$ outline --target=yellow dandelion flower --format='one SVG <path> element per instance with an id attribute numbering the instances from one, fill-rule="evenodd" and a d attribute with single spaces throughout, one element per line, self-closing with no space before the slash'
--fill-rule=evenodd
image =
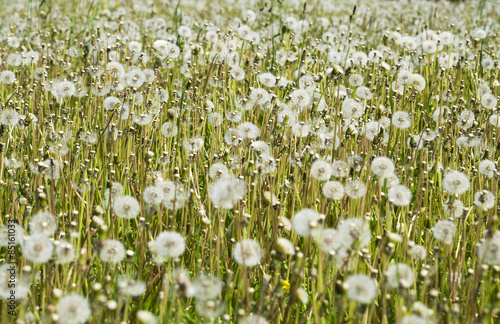
<path id="1" fill-rule="evenodd" d="M 284 280 L 283 283 L 282 290 L 287 292 L 288 293 L 289 293 L 290 287 L 290 282 L 288 280 Z"/>

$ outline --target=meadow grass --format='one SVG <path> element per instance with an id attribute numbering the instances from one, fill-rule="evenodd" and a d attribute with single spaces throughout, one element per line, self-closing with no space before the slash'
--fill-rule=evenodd
<path id="1" fill-rule="evenodd" d="M 218 1 L 193 0 L 3 1 L 0 22 L 0 228 L 0 323 L 417 323 L 497 323 L 500 303 L 500 236 L 497 211 L 499 129 L 499 5 L 489 1 Z"/>

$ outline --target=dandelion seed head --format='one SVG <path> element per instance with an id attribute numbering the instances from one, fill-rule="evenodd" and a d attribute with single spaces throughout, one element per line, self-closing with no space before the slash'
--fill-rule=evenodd
<path id="1" fill-rule="evenodd" d="M 293 220 L 292 218 L 292 223 L 294 231 L 300 236 L 307 237 L 311 236 L 316 229 L 321 228 L 320 217 L 319 213 L 312 209 L 307 208 L 299 211 L 295 214 Z"/>
<path id="2" fill-rule="evenodd" d="M 410 204 L 412 196 L 410 189 L 403 185 L 398 185 L 391 187 L 388 192 L 388 200 L 397 206 L 406 206 Z"/>
<path id="3" fill-rule="evenodd" d="M 365 196 L 367 190 L 366 186 L 364 182 L 359 180 L 348 180 L 344 186 L 344 188 L 346 193 L 350 198 L 355 199 L 361 198 Z"/>
<path id="4" fill-rule="evenodd" d="M 235 244 L 233 251 L 233 257 L 236 262 L 241 265 L 248 267 L 252 267 L 258 265 L 263 257 L 262 250 L 259 244 L 255 241 L 251 239 L 245 239 Z"/>
<path id="5" fill-rule="evenodd" d="M 87 299 L 77 294 L 69 294 L 60 299 L 56 307 L 57 315 L 62 319 L 64 319 L 65 323 L 72 324 L 82 324 L 86 322 L 90 317 L 92 313 Z"/>
<path id="6" fill-rule="evenodd" d="M 447 173 L 446 173 L 443 179 L 443 188 L 447 191 L 452 194 L 462 194 L 466 192 L 469 188 L 470 182 L 467 176 L 461 172 L 457 171 L 452 171 Z"/>
<path id="7" fill-rule="evenodd" d="M 120 241 L 111 239 L 103 241 L 102 246 L 100 253 L 100 259 L 104 262 L 117 263 L 122 261 L 125 257 L 125 249 L 123 245 Z"/>
<path id="8" fill-rule="evenodd" d="M 346 280 L 344 284 L 347 291 L 347 295 L 350 300 L 364 304 L 370 304 L 376 296 L 377 292 L 377 288 L 375 283 L 373 279 L 368 276 L 364 275 L 352 275 Z"/>
<path id="9" fill-rule="evenodd" d="M 447 245 L 451 245 L 453 242 L 455 236 L 456 230 L 456 226 L 452 221 L 446 220 L 439 220 L 435 225 L 432 230 L 433 230 L 433 234 L 435 239 Z"/>
<path id="10" fill-rule="evenodd" d="M 24 258 L 34 263 L 42 264 L 48 262 L 52 256 L 54 248 L 53 242 L 45 235 L 36 233 L 31 235 L 27 238 L 21 243 L 22 251 Z"/>
<path id="11" fill-rule="evenodd" d="M 386 273 L 387 281 L 387 285 L 391 288 L 396 288 L 400 287 L 407 288 L 411 287 L 414 281 L 414 275 L 412 269 L 407 265 L 403 263 L 396 263 L 391 265 L 390 265 Z"/>
<path id="12" fill-rule="evenodd" d="M 332 174 L 332 168 L 331 164 L 323 160 L 319 159 L 312 164 L 310 172 L 311 176 L 315 179 L 319 181 L 323 181 L 328 180 L 331 178 Z"/>
<path id="13" fill-rule="evenodd" d="M 53 214 L 47 211 L 43 211 L 38 213 L 34 215 L 29 224 L 29 228 L 32 234 L 41 234 L 47 236 L 51 236 L 56 232 L 57 228 L 57 222 Z"/>

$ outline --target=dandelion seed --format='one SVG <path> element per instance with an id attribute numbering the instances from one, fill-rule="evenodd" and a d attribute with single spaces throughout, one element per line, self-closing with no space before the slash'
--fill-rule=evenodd
<path id="1" fill-rule="evenodd" d="M 232 209 L 238 201 L 244 197 L 246 193 L 246 187 L 245 182 L 229 174 L 221 176 L 215 183 L 210 185 L 209 192 L 210 198 L 213 204 L 217 207 L 225 209 Z"/>
<path id="2" fill-rule="evenodd" d="M 124 259 L 125 255 L 125 250 L 123 245 L 120 241 L 114 240 L 106 240 L 102 242 L 102 247 L 100 253 L 100 259 L 104 262 L 116 263 L 120 262 Z"/>
<path id="3" fill-rule="evenodd" d="M 330 164 L 323 160 L 318 159 L 312 164 L 310 172 L 311 176 L 315 179 L 319 181 L 323 181 L 328 180 L 331 178 L 332 172 L 331 164 Z"/>
<path id="4" fill-rule="evenodd" d="M 486 159 L 480 162 L 478 167 L 479 173 L 489 178 L 493 178 L 496 174 L 497 169 L 495 164 L 493 161 Z"/>
<path id="5" fill-rule="evenodd" d="M 311 94 L 313 93 L 317 86 L 316 82 L 315 82 L 313 77 L 310 75 L 303 75 L 299 80 L 299 88 L 302 90 L 304 90 Z"/>
<path id="6" fill-rule="evenodd" d="M 263 86 L 268 87 L 274 87 L 276 83 L 276 78 L 273 74 L 269 73 L 262 73 L 258 75 L 259 81 Z"/>
<path id="7" fill-rule="evenodd" d="M 70 324 L 82 324 L 86 322 L 90 317 L 92 313 L 87 300 L 83 297 L 77 294 L 70 294 L 60 299 L 56 307 L 57 315 L 58 313 L 59 318 L 64 319 L 64 322 Z"/>
<path id="8" fill-rule="evenodd" d="M 405 206 L 409 205 L 411 201 L 412 195 L 411 191 L 405 186 L 401 185 L 397 185 L 390 188 L 388 192 L 388 198 L 390 202 L 397 206 Z"/>
<path id="9" fill-rule="evenodd" d="M 414 275 L 412 269 L 408 265 L 401 263 L 397 263 L 389 266 L 386 275 L 387 279 L 387 283 L 390 288 L 397 288 L 400 286 L 404 288 L 409 288 L 413 284 L 414 280 Z"/>
<path id="10" fill-rule="evenodd" d="M 162 126 L 161 128 L 161 132 L 163 136 L 168 137 L 168 138 L 176 136 L 178 133 L 178 129 L 177 125 L 176 125 L 171 122 L 165 122 Z"/>
<path id="11" fill-rule="evenodd" d="M 290 94 L 292 104 L 296 107 L 301 111 L 311 104 L 311 95 L 306 90 L 298 89 L 299 90 L 295 90 Z"/>
<path id="12" fill-rule="evenodd" d="M 242 68 L 235 66 L 237 67 L 233 67 L 229 72 L 230 77 L 236 81 L 240 81 L 244 80 L 246 75 L 244 70 Z"/>
<path id="13" fill-rule="evenodd" d="M 352 247 L 354 243 L 361 248 L 366 246 L 370 243 L 371 237 L 371 232 L 367 222 L 360 218 L 352 218 L 341 221 L 337 229 L 339 235 L 338 239 L 342 242 L 344 246 Z"/>
<path id="14" fill-rule="evenodd" d="M 65 241 L 58 241 L 58 243 L 55 248 L 55 250 L 57 257 L 56 263 L 60 264 L 64 264 L 72 262 L 76 258 L 76 254 L 74 246 L 70 243 Z"/>
<path id="15" fill-rule="evenodd" d="M 208 120 L 209 124 L 215 127 L 217 127 L 221 125 L 223 121 L 223 118 L 221 114 L 214 112 L 213 112 L 208 115 Z"/>
<path id="16" fill-rule="evenodd" d="M 255 151 L 258 155 L 270 155 L 271 153 L 271 149 L 269 145 L 266 142 L 262 141 L 254 141 L 250 146 L 254 152 Z"/>
<path id="17" fill-rule="evenodd" d="M 395 168 L 394 164 L 392 160 L 386 157 L 377 157 L 373 159 L 373 160 L 370 167 L 373 173 L 378 176 L 382 178 L 389 175 L 394 173 Z"/>
<path id="18" fill-rule="evenodd" d="M 274 172 L 276 168 L 276 160 L 270 155 L 269 155 L 264 154 L 259 156 L 255 164 L 255 168 L 261 173 L 266 174 Z"/>
<path id="19" fill-rule="evenodd" d="M 312 209 L 307 208 L 301 210 L 295 214 L 292 220 L 293 228 L 299 236 L 307 237 L 311 236 L 316 229 L 321 228 L 321 222 L 320 224 L 321 219 L 320 214 Z"/>
<path id="20" fill-rule="evenodd" d="M 261 88 L 254 88 L 251 92 L 250 96 L 250 100 L 262 106 L 265 106 L 271 99 L 272 98 L 270 93 L 266 90 Z"/>
<path id="21" fill-rule="evenodd" d="M 295 296 L 299 302 L 300 301 L 303 304 L 305 305 L 306 304 L 309 302 L 309 296 L 307 292 L 302 288 L 298 288 L 295 292 Z"/>
<path id="22" fill-rule="evenodd" d="M 293 135 L 299 138 L 303 138 L 308 136 L 310 134 L 311 128 L 311 124 L 308 123 L 298 122 L 294 124 L 293 124 L 291 129 Z"/>
<path id="23" fill-rule="evenodd" d="M 57 228 L 57 223 L 55 218 L 53 214 L 49 212 L 40 212 L 35 214 L 31 220 L 29 224 L 29 228 L 32 234 L 41 234 L 47 236 L 51 236 L 56 232 Z"/>
<path id="24" fill-rule="evenodd" d="M 358 74 L 351 74 L 349 77 L 349 84 L 353 87 L 358 87 L 363 85 L 364 79 L 362 75 Z"/>
<path id="25" fill-rule="evenodd" d="M 233 128 L 229 128 L 224 135 L 224 140 L 227 145 L 234 146 L 238 146 L 243 140 L 243 136 L 241 133 L 240 129 Z"/>
<path id="26" fill-rule="evenodd" d="M 152 205 L 157 205 L 161 204 L 164 198 L 164 193 L 163 189 L 157 186 L 149 186 L 144 189 L 143 194 L 143 198 L 146 203 Z"/>
<path id="27" fill-rule="evenodd" d="M 237 111 L 231 111 L 227 112 L 227 113 L 225 117 L 229 122 L 238 123 L 241 121 L 242 116 L 241 112 Z"/>
<path id="28" fill-rule="evenodd" d="M 236 243 L 233 249 L 233 257 L 238 264 L 248 267 L 252 267 L 258 265 L 262 258 L 262 250 L 259 244 L 255 241 L 251 239 L 245 239 L 240 242 Z"/>
<path id="29" fill-rule="evenodd" d="M 200 150 L 203 146 L 204 142 L 203 138 L 199 137 L 192 137 L 194 138 L 186 139 L 183 144 L 183 145 L 185 149 L 189 152 L 196 152 Z"/>
<path id="30" fill-rule="evenodd" d="M 113 209 L 114 213 L 120 218 L 131 219 L 136 218 L 140 211 L 140 205 L 138 201 L 134 197 L 130 196 L 120 196 L 114 200 Z"/>
<path id="31" fill-rule="evenodd" d="M 414 245 L 409 251 L 409 253 L 412 257 L 414 259 L 424 261 L 427 255 L 427 253 L 426 248 L 420 245 Z"/>
<path id="32" fill-rule="evenodd" d="M 225 308 L 225 304 L 221 301 L 215 300 L 198 300 L 196 303 L 196 312 L 201 316 L 206 318 L 213 319 L 217 318 L 223 313 Z"/>
<path id="33" fill-rule="evenodd" d="M 140 323 L 145 324 L 157 324 L 158 320 L 154 314 L 148 311 L 143 310 L 139 310 L 137 313 L 137 319 Z"/>
<path id="34" fill-rule="evenodd" d="M 486 94 L 481 97 L 481 104 L 484 108 L 492 110 L 496 108 L 498 101 L 498 100 L 494 95 L 490 94 Z"/>
<path id="35" fill-rule="evenodd" d="M 446 173 L 443 179 L 443 188 L 447 191 L 452 194 L 461 194 L 466 192 L 469 188 L 470 184 L 469 180 L 466 175 L 461 172 L 457 171 L 453 171 Z"/>
<path id="36" fill-rule="evenodd" d="M 395 128 L 402 129 L 406 129 L 410 127 L 412 122 L 411 118 L 408 113 L 402 111 L 398 111 L 393 114 L 392 119 L 392 124 Z"/>
<path id="37" fill-rule="evenodd" d="M 113 96 L 110 96 L 103 100 L 103 106 L 105 111 L 110 111 L 114 109 L 116 108 L 114 107 L 118 107 L 118 110 L 121 103 L 121 102 L 118 98 Z"/>
<path id="38" fill-rule="evenodd" d="M 456 230 L 456 225 L 452 222 L 448 220 L 442 220 L 437 222 L 433 229 L 434 238 L 438 241 L 439 241 L 445 244 L 450 245 L 452 244 L 455 236 Z"/>
<path id="39" fill-rule="evenodd" d="M 358 199 L 364 197 L 366 193 L 367 189 L 365 183 L 359 180 L 350 180 L 345 184 L 344 188 L 346 193 L 350 198 L 354 199 Z"/>
<path id="40" fill-rule="evenodd" d="M 164 260 L 166 258 L 176 258 L 183 254 L 185 250 L 185 241 L 184 237 L 180 234 L 176 232 L 172 231 L 167 231 L 159 234 L 155 240 L 148 243 L 148 247 L 152 250 L 153 254 L 160 260 Z"/>
<path id="41" fill-rule="evenodd" d="M 291 231 L 292 229 L 292 222 L 287 218 L 283 216 L 279 216 L 278 218 L 280 222 L 280 226 L 283 226 L 284 229 L 288 231 Z"/>
<path id="42" fill-rule="evenodd" d="M 413 73 L 407 70 L 402 70 L 398 73 L 397 80 L 397 84 L 401 86 L 410 85 L 411 83 L 411 78 L 413 74 Z"/>
<path id="43" fill-rule="evenodd" d="M 401 323 L 402 324 L 422 324 L 429 323 L 428 319 L 425 318 L 417 315 L 415 314 L 411 314 L 403 316 Z"/>
<path id="44" fill-rule="evenodd" d="M 332 162 L 331 167 L 332 171 L 332 175 L 335 177 L 342 177 L 340 178 L 346 177 L 349 173 L 349 167 L 347 163 L 343 161 L 342 161 L 337 160 Z"/>
<path id="45" fill-rule="evenodd" d="M 376 297 L 377 291 L 376 285 L 373 279 L 368 276 L 364 275 L 352 275 L 345 281 L 344 286 L 347 291 L 347 295 L 350 300 L 364 304 L 369 304 Z"/>
<path id="46" fill-rule="evenodd" d="M 21 118 L 19 114 L 16 111 L 8 109 L 6 110 L 2 110 L 0 116 L 0 122 L 2 125 L 9 126 L 13 126 L 17 124 Z"/>
<path id="47" fill-rule="evenodd" d="M 254 124 L 250 122 L 244 122 L 238 126 L 239 133 L 240 133 L 243 139 L 254 139 L 258 137 L 260 132 L 258 127 Z"/>
<path id="48" fill-rule="evenodd" d="M 106 66 L 106 69 L 109 75 L 115 78 L 120 78 L 124 76 L 125 74 L 125 70 L 124 66 L 120 63 L 115 61 L 111 61 L 113 62 L 109 62 Z"/>
<path id="49" fill-rule="evenodd" d="M 346 249 L 352 244 L 344 242 L 339 236 L 339 233 L 334 229 L 327 228 L 325 229 L 319 230 L 315 232 L 315 239 L 318 243 L 322 252 L 323 252 L 329 256 L 335 256 L 341 258 L 345 257 L 347 254 Z"/>
<path id="50" fill-rule="evenodd" d="M 153 115 L 149 113 L 143 113 L 139 115 L 133 115 L 132 117 L 132 121 L 137 124 L 141 126 L 145 126 L 151 124 L 151 123 L 153 120 Z"/>
<path id="51" fill-rule="evenodd" d="M 344 187 L 343 186 L 340 182 L 334 181 L 328 181 L 323 185 L 322 190 L 323 195 L 328 198 L 335 200 L 340 200 L 344 197 L 345 193 Z"/>
<path id="52" fill-rule="evenodd" d="M 369 100 L 373 98 L 373 94 L 372 93 L 368 87 L 361 86 L 356 89 L 356 95 L 360 98 L 365 100 Z"/>
<path id="53" fill-rule="evenodd" d="M 54 247 L 52 242 L 46 235 L 42 234 L 33 234 L 24 240 L 21 244 L 23 255 L 27 260 L 32 262 L 42 264 L 48 262 L 52 256 L 53 251 Z"/>
<path id="54" fill-rule="evenodd" d="M 190 192 L 183 186 L 178 184 L 176 185 L 174 184 L 175 189 L 170 191 L 167 195 L 166 193 L 163 200 L 163 206 L 169 210 L 178 210 L 183 208 L 186 202 L 190 197 Z M 165 193 L 168 188 L 164 186 L 160 186 Z"/>
<path id="55" fill-rule="evenodd" d="M 3 70 L 5 71 L 0 72 L 0 82 L 6 84 L 12 84 L 16 82 L 16 76 L 13 71 L 7 70 Z"/>
<path id="56" fill-rule="evenodd" d="M 424 77 L 422 75 L 418 74 L 412 74 L 412 75 L 410 78 L 410 83 L 415 91 L 420 92 L 424 90 L 426 86 L 426 81 Z"/>
<path id="57" fill-rule="evenodd" d="M 343 101 L 342 106 L 342 111 L 344 115 L 345 118 L 350 118 L 355 119 L 359 118 L 363 116 L 365 110 L 362 103 L 356 101 L 356 100 L 349 98 L 347 98 Z"/>
<path id="58" fill-rule="evenodd" d="M 452 217 L 457 218 L 461 217 L 463 213 L 464 207 L 463 203 L 459 200 L 455 199 L 454 201 L 453 199 L 453 203 L 449 202 L 445 203 L 444 206 L 444 210 L 446 214 Z"/>
<path id="59" fill-rule="evenodd" d="M 195 279 L 194 288 L 194 296 L 198 299 L 203 301 L 215 299 L 221 293 L 223 285 L 221 280 L 211 275 L 202 275 Z"/>
<path id="60" fill-rule="evenodd" d="M 475 114 L 471 111 L 465 110 L 460 113 L 458 120 L 457 124 L 456 122 L 457 127 L 461 129 L 466 130 L 472 127 L 475 120 Z"/>
<path id="61" fill-rule="evenodd" d="M 483 190 L 476 192 L 474 195 L 474 204 L 484 210 L 488 210 L 494 207 L 495 205 L 495 195 L 491 192 L 487 190 Z"/>
<path id="62" fill-rule="evenodd" d="M 477 253 L 479 260 L 486 263 L 491 265 L 495 265 L 500 264 L 500 231 L 496 231 L 491 235 L 490 235 L 485 239 L 483 239 L 478 248 Z"/>
<path id="63" fill-rule="evenodd" d="M 223 176 L 227 174 L 229 172 L 227 167 L 222 163 L 216 163 L 212 164 L 209 170 L 209 174 L 210 178 L 214 179 L 218 179 Z"/>

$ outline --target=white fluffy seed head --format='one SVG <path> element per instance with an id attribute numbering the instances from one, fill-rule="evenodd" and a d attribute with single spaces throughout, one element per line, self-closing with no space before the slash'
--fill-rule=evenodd
<path id="1" fill-rule="evenodd" d="M 344 187 L 340 182 L 334 181 L 329 181 L 325 183 L 324 184 L 322 188 L 322 192 L 324 196 L 330 199 L 336 200 L 340 200 L 344 197 L 345 193 Z"/>
<path id="2" fill-rule="evenodd" d="M 467 176 L 461 172 L 457 171 L 453 171 L 446 173 L 443 179 L 443 188 L 447 191 L 452 194 L 461 194 L 466 192 L 469 188 L 470 184 L 469 180 Z"/>
<path id="3" fill-rule="evenodd" d="M 355 199 L 361 198 L 365 196 L 367 190 L 366 186 L 364 182 L 359 180 L 350 180 L 345 184 L 344 188 L 346 193 L 350 198 Z"/>
<path id="4" fill-rule="evenodd" d="M 77 294 L 69 294 L 61 299 L 56 307 L 57 315 L 58 313 L 59 318 L 64 320 L 64 323 L 73 324 L 83 324 L 90 318 L 91 314 L 91 310 L 88 301 L 83 297 Z"/>
<path id="5" fill-rule="evenodd" d="M 295 214 L 292 220 L 293 227 L 295 231 L 299 236 L 308 237 L 312 235 L 314 231 L 321 227 L 320 220 L 320 214 L 314 210 L 307 208 L 301 210 Z"/>
<path id="6" fill-rule="evenodd" d="M 317 180 L 321 181 L 325 181 L 330 179 L 332 174 L 332 171 L 331 164 L 323 160 L 319 159 L 312 164 L 310 172 L 312 177 Z"/>
<path id="7" fill-rule="evenodd" d="M 130 219 L 136 218 L 140 211 L 140 204 L 135 198 L 131 196 L 125 195 L 126 196 L 121 196 L 115 199 L 113 206 L 113 210 L 116 215 L 121 218 Z"/>
<path id="8" fill-rule="evenodd" d="M 57 228 L 57 223 L 55 217 L 50 212 L 46 211 L 44 212 L 40 212 L 34 215 L 32 219 L 29 224 L 29 228 L 32 234 L 42 234 L 46 236 L 50 236 L 54 234 Z"/>
<path id="9" fill-rule="evenodd" d="M 433 234 L 435 239 L 447 245 L 451 245 L 453 243 L 456 231 L 456 226 L 452 221 L 446 220 L 442 220 L 437 222 L 435 226 L 433 228 Z"/>
<path id="10" fill-rule="evenodd" d="M 345 281 L 344 285 L 347 291 L 347 295 L 350 300 L 364 304 L 369 304 L 376 297 L 377 293 L 377 288 L 375 283 L 373 279 L 368 276 L 364 275 L 352 275 Z"/>
<path id="11" fill-rule="evenodd" d="M 410 204 L 412 196 L 410 189 L 403 185 L 398 185 L 390 188 L 388 192 L 388 198 L 390 202 L 397 206 L 406 206 Z"/>
<path id="12" fill-rule="evenodd" d="M 125 249 L 123 245 L 120 241 L 110 239 L 103 241 L 102 246 L 100 253 L 100 257 L 103 262 L 117 263 L 123 260 L 125 256 Z"/>
<path id="13" fill-rule="evenodd" d="M 389 175 L 394 173 L 395 168 L 394 164 L 392 160 L 386 157 L 377 157 L 375 158 L 374 158 L 371 164 L 371 169 L 374 174 L 378 176 L 383 178 Z"/>
<path id="14" fill-rule="evenodd" d="M 404 288 L 409 288 L 413 283 L 414 279 L 414 275 L 412 269 L 408 265 L 401 263 L 397 263 L 389 266 L 389 267 L 386 273 L 387 279 L 387 283 L 390 288 L 396 288 L 400 286 Z"/>
<path id="15" fill-rule="evenodd" d="M 174 231 L 167 231 L 159 234 L 155 240 L 148 243 L 149 248 L 151 249 L 153 253 L 158 259 L 162 261 L 168 258 L 176 258 L 183 254 L 185 250 L 185 240 L 183 236 L 179 233 Z"/>
<path id="16" fill-rule="evenodd" d="M 252 267 L 258 265 L 262 258 L 262 250 L 259 244 L 255 241 L 251 239 L 245 239 L 240 242 L 236 243 L 233 249 L 233 257 L 235 261 L 241 265 L 248 267 Z"/>
<path id="17" fill-rule="evenodd" d="M 52 242 L 46 235 L 42 234 L 33 234 L 23 241 L 21 245 L 22 249 L 23 256 L 29 261 L 40 264 L 48 262 L 52 256 L 54 246 Z"/>

